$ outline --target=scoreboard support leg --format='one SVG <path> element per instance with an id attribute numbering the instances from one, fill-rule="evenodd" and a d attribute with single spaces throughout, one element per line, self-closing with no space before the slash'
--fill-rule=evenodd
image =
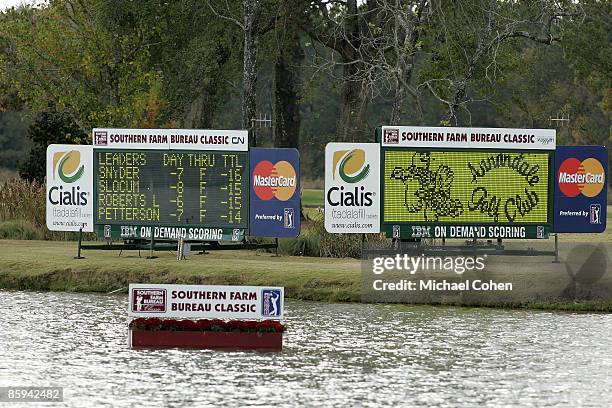
<path id="1" fill-rule="evenodd" d="M 145 259 L 155 259 L 158 257 L 154 256 L 154 245 L 155 247 L 154 241 L 154 237 L 151 237 L 149 252 L 149 256 Z"/>
<path id="2" fill-rule="evenodd" d="M 77 252 L 77 256 L 73 258 L 75 259 L 83 259 L 86 257 L 81 256 L 82 244 L 82 226 L 79 230 L 78 237 Z"/>
<path id="3" fill-rule="evenodd" d="M 555 233 L 555 238 L 554 242 L 555 244 L 554 255 L 554 259 L 553 263 L 559 263 L 559 254 L 558 237 L 558 233 Z"/>

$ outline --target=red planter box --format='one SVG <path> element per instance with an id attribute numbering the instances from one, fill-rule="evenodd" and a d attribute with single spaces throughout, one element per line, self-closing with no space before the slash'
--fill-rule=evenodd
<path id="1" fill-rule="evenodd" d="M 131 348 L 191 348 L 202 349 L 259 350 L 282 350 L 282 333 L 221 332 L 177 331 L 151 331 L 129 330 L 129 343 Z"/>

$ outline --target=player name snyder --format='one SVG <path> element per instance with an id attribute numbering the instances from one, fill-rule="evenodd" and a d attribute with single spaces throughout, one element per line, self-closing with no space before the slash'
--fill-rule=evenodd
<path id="1" fill-rule="evenodd" d="M 511 291 L 513 284 L 510 282 L 497 282 L 490 280 L 486 281 L 480 280 L 466 280 L 458 282 L 445 280 L 427 279 L 410 280 L 405 279 L 394 281 L 373 280 L 372 286 L 375 291 L 467 291 L 471 290 L 478 291 Z"/>

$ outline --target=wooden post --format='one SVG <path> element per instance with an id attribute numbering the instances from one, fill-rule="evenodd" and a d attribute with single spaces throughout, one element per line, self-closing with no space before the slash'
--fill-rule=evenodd
<path id="1" fill-rule="evenodd" d="M 154 259 L 158 257 L 154 256 L 154 238 L 152 235 L 150 243 L 149 256 L 148 255 L 147 259 Z"/>
<path id="2" fill-rule="evenodd" d="M 82 226 L 79 230 L 78 239 L 77 256 L 73 258 L 76 259 L 83 259 L 85 258 L 81 256 L 82 242 Z"/>

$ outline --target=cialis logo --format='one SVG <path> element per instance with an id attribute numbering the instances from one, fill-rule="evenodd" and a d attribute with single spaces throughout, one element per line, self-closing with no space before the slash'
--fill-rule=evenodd
<path id="1" fill-rule="evenodd" d="M 337 174 L 345 183 L 356 183 L 361 181 L 368 176 L 370 169 L 370 165 L 366 164 L 365 150 L 361 149 L 355 149 L 351 150 L 342 150 L 334 152 L 333 157 L 333 179 L 335 179 Z"/>
<path id="2" fill-rule="evenodd" d="M 84 167 L 81 163 L 80 151 L 72 150 L 74 151 L 62 152 L 56 152 L 53 156 L 53 175 L 54 179 L 58 176 L 65 183 L 74 183 L 82 177 L 84 172 Z"/>

